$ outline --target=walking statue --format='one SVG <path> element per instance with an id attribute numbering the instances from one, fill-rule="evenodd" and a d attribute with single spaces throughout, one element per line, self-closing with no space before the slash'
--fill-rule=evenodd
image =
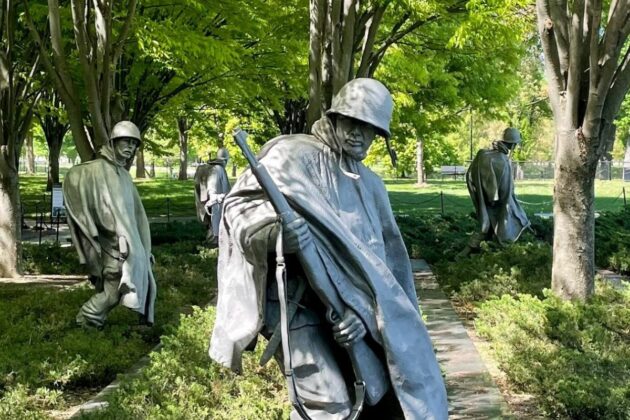
<path id="1" fill-rule="evenodd" d="M 280 136 L 267 143 L 259 153 L 259 163 L 248 149 L 240 133 L 236 137 L 250 163 L 250 169 L 243 173 L 225 199 L 219 245 L 217 317 L 208 352 L 216 362 L 240 372 L 242 352 L 254 345 L 258 332 L 270 342 L 262 355 L 261 365 L 274 356 L 283 369 L 294 408 L 291 419 L 333 419 L 356 418 L 360 415 L 392 419 L 447 419 L 447 402 L 445 388 L 430 339 L 419 310 L 408 255 L 392 212 L 386 190 L 381 179 L 362 163 L 376 134 L 388 138 L 393 101 L 386 87 L 374 79 L 359 78 L 349 82 L 334 96 L 330 110 L 312 126 L 312 135 L 298 134 Z M 354 393 L 346 385 L 353 384 Z"/>
<path id="2" fill-rule="evenodd" d="M 154 305 L 156 294 L 156 284 L 151 267 L 153 260 L 149 224 L 145 211 L 127 168 L 133 159 L 136 151 L 142 140 L 138 128 L 131 121 L 120 121 L 112 130 L 109 142 L 101 148 L 97 159 L 72 167 L 66 176 L 63 189 L 72 241 L 79 255 L 80 262 L 87 265 L 91 280 L 97 291 L 81 308 L 76 318 L 78 324 L 84 326 L 102 327 L 109 313 L 118 303 L 139 313 L 141 323 L 152 324 L 154 319 Z"/>
<path id="3" fill-rule="evenodd" d="M 491 149 L 481 149 L 476 155 L 466 173 L 466 180 L 469 193 L 474 205 L 480 229 L 471 236 L 465 249 L 459 253 L 460 258 L 466 256 L 473 252 L 479 251 L 481 241 L 495 239 L 501 244 L 513 243 L 517 240 L 525 229 L 529 227 L 530 223 L 525 212 L 517 201 L 514 191 L 514 185 L 509 154 L 522 141 L 519 131 L 514 128 L 506 128 L 503 134 L 502 140 L 493 142 Z"/>
<path id="4" fill-rule="evenodd" d="M 218 247 L 219 229 L 222 212 L 223 201 L 225 196 L 230 191 L 230 185 L 227 173 L 225 168 L 229 158 L 228 150 L 222 147 L 218 150 L 216 159 L 210 161 L 206 164 L 198 166 L 194 176 L 195 184 L 195 200 L 198 219 L 207 227 L 207 240 L 212 247 Z"/>

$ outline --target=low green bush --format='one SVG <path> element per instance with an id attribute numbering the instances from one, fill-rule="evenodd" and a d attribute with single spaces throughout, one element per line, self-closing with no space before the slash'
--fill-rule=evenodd
<path id="1" fill-rule="evenodd" d="M 448 293 L 452 294 L 455 299 L 466 305 L 473 305 L 493 297 L 499 297 L 505 294 L 513 296 L 520 293 L 526 293 L 541 296 L 542 290 L 550 285 L 551 273 L 551 246 L 543 242 L 525 242 L 521 241 L 505 247 L 499 247 L 493 244 L 484 243 L 482 252 L 453 262 L 443 261 L 434 265 L 434 271 L 441 286 Z M 492 253 L 487 247 L 494 246 Z"/>
<path id="2" fill-rule="evenodd" d="M 215 310 L 211 307 L 203 310 L 195 307 L 191 315 L 182 317 L 178 327 L 162 339 L 163 346 L 159 352 L 152 353 L 150 365 L 145 368 L 139 376 L 125 382 L 109 399 L 110 405 L 104 410 L 83 415 L 82 419 L 235 419 L 287 419 L 290 411 L 283 377 L 274 360 L 261 368 L 258 362 L 265 343 L 259 343 L 255 352 L 245 354 L 242 375 L 238 375 L 210 361 L 207 353 L 208 340 L 214 321 Z"/>
<path id="3" fill-rule="evenodd" d="M 630 243 L 630 209 L 617 212 L 606 212 L 596 219 L 595 224 L 595 261 L 598 267 L 616 269 L 612 264 L 630 266 L 630 260 L 627 256 L 627 249 Z"/>
<path id="4" fill-rule="evenodd" d="M 74 326 L 74 319 L 80 307 L 95 292 L 86 284 L 69 288 L 60 288 L 14 285 L 4 285 L 0 289 L 0 393 L 0 418 L 30 418 L 20 414 L 23 409 L 35 416 L 49 409 L 62 409 L 77 400 L 76 394 L 88 396 L 113 380 L 117 374 L 125 371 L 159 342 L 161 336 L 177 324 L 181 311 L 189 312 L 193 305 L 205 305 L 216 296 L 216 250 L 205 249 L 197 239 L 175 243 L 164 243 L 153 248 L 156 259 L 154 271 L 158 285 L 155 325 L 149 329 L 138 327 L 138 314 L 120 306 L 112 310 L 104 330 L 84 330 Z M 45 244 L 41 246 L 27 246 L 26 263 L 32 272 L 62 271 L 66 274 L 75 274 L 80 270 L 74 249 Z M 47 251 L 56 256 L 50 259 L 51 263 L 37 263 L 38 256 L 44 256 Z"/>
<path id="5" fill-rule="evenodd" d="M 206 229 L 201 223 L 195 220 L 185 222 L 175 221 L 169 223 L 155 223 L 151 224 L 151 234 L 153 247 L 155 246 L 167 243 L 176 243 L 182 241 L 191 241 L 201 243 L 204 241 L 206 234 Z"/>
<path id="6" fill-rule="evenodd" d="M 477 333 L 491 341 L 491 348 L 500 367 L 517 389 L 536 395 L 547 415 L 552 418 L 591 419 L 630 419 L 630 289 L 619 290 L 598 282 L 597 294 L 588 302 L 564 302 L 547 291 L 542 298 L 526 295 L 511 296 L 507 295 L 481 303 L 475 323 Z"/>
<path id="7" fill-rule="evenodd" d="M 86 271 L 84 267 L 80 266 L 78 256 L 74 247 L 62 247 L 56 243 L 51 243 L 45 242 L 40 245 L 27 243 L 23 243 L 23 269 L 25 273 L 32 274 L 52 274 L 69 275 L 84 274 Z"/>
<path id="8" fill-rule="evenodd" d="M 469 236 L 476 227 L 476 220 L 467 215 L 458 214 L 434 215 L 414 215 L 397 214 L 396 220 L 409 253 L 412 258 L 421 258 L 432 264 L 442 260 L 451 260 L 465 247 Z"/>
<path id="9" fill-rule="evenodd" d="M 630 249 L 624 246 L 618 251 L 613 253 L 609 258 L 609 267 L 613 270 L 622 274 L 630 275 Z"/>

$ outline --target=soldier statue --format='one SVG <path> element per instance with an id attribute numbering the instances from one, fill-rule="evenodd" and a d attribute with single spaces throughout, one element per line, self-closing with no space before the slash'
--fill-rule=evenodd
<path id="1" fill-rule="evenodd" d="M 113 127 L 108 143 L 101 148 L 97 159 L 75 166 L 66 175 L 63 189 L 72 241 L 79 255 L 80 262 L 86 265 L 96 292 L 81 308 L 76 318 L 77 324 L 88 327 L 102 327 L 110 311 L 119 303 L 139 313 L 141 323 L 151 325 L 154 319 L 154 306 L 156 295 L 156 285 L 151 266 L 153 261 L 149 223 L 136 188 L 127 169 L 142 141 L 138 128 L 131 121 L 121 121 Z"/>
<path id="2" fill-rule="evenodd" d="M 230 185 L 228 175 L 225 169 L 229 158 L 229 154 L 226 148 L 223 147 L 218 150 L 216 159 L 210 161 L 206 164 L 199 165 L 194 175 L 195 185 L 195 200 L 198 219 L 207 229 L 207 240 L 212 247 L 218 247 L 219 229 L 222 212 L 222 207 L 223 199 L 230 189 Z"/>
<path id="3" fill-rule="evenodd" d="M 474 206 L 479 226 L 478 231 L 472 235 L 465 249 L 459 253 L 459 257 L 463 257 L 480 250 L 481 241 L 495 239 L 501 244 L 513 243 L 517 240 L 524 230 L 530 226 L 527 216 L 517 200 L 514 191 L 514 185 L 509 154 L 522 141 L 519 131 L 514 128 L 506 128 L 503 134 L 502 140 L 493 142 L 491 149 L 482 149 L 476 155 L 466 173 L 466 179 L 468 190 Z"/>
<path id="4" fill-rule="evenodd" d="M 358 380 L 353 370 L 357 365 L 350 355 L 350 350 L 360 345 L 376 358 L 357 361 L 361 368 L 382 369 L 385 392 L 371 400 L 366 398 L 362 415 L 391 419 L 447 419 L 447 403 L 445 387 L 428 333 L 419 310 L 409 259 L 382 180 L 362 163 L 376 135 L 388 138 L 393 106 L 391 94 L 384 85 L 374 79 L 360 78 L 347 82 L 334 97 L 331 108 L 312 127 L 312 134 L 283 135 L 268 142 L 259 153 L 259 160 L 298 217 L 290 223 L 278 223 L 278 215 L 251 170 L 244 171 L 225 200 L 219 246 L 217 317 L 210 344 L 210 356 L 219 363 L 239 372 L 243 351 L 252 347 L 259 333 L 269 339 L 261 364 L 273 356 L 282 365 L 290 365 L 289 395 L 294 395 L 291 418 L 334 419 L 355 418 L 360 410 L 360 392 L 353 393 L 347 386 Z M 305 269 L 305 250 L 314 248 L 321 270 L 317 273 L 330 286 L 325 293 L 333 293 L 344 309 L 333 314 L 322 298 L 322 290 L 312 283 L 312 272 Z M 284 295 L 284 274 L 286 273 L 286 300 L 278 298 Z M 288 340 L 277 340 L 285 334 Z"/>

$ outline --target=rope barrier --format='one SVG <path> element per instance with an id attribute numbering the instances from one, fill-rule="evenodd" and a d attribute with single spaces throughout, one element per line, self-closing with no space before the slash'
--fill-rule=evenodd
<path id="1" fill-rule="evenodd" d="M 553 200 L 538 203 L 534 203 L 523 201 L 519 199 L 516 200 L 516 201 L 522 204 L 531 205 L 545 205 L 552 204 L 553 202 Z"/>

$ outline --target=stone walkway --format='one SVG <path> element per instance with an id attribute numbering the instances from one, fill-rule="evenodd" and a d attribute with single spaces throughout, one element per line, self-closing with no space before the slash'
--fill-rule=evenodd
<path id="1" fill-rule="evenodd" d="M 424 260 L 412 260 L 416 288 L 429 332 L 437 352 L 437 357 L 445 377 L 449 401 L 449 419 L 498 419 L 513 418 L 503 397 L 491 377 L 474 344 L 445 294 L 439 288 L 431 270 Z"/>
<path id="2" fill-rule="evenodd" d="M 25 275 L 14 278 L 0 278 L 0 285 L 5 284 L 19 285 L 38 286 L 61 287 L 69 287 L 77 285 L 87 281 L 87 276 L 83 275 L 52 275 L 46 274 L 44 275 Z"/>

